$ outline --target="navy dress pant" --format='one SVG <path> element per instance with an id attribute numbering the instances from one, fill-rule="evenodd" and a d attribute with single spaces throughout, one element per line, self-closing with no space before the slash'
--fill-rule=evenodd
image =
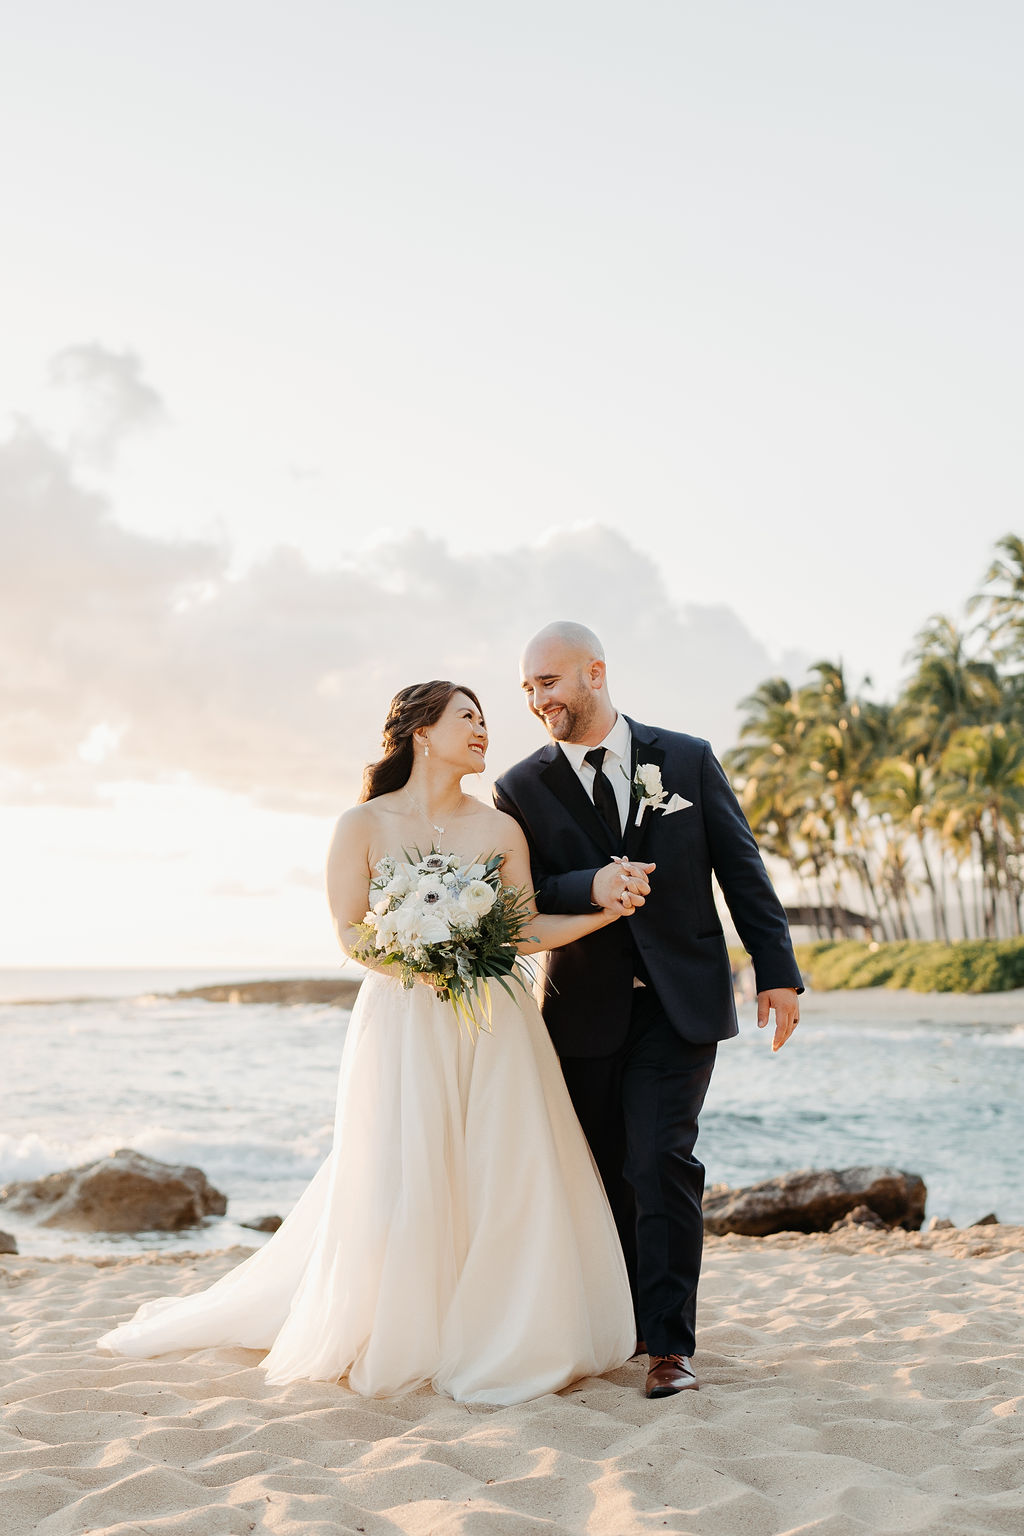
<path id="1" fill-rule="evenodd" d="M 699 1116 L 712 1075 L 717 1045 L 685 1042 L 671 1026 L 652 987 L 635 988 L 629 1033 L 624 1043 L 613 1055 L 593 1058 L 563 1057 L 561 1063 L 572 1101 L 603 1180 L 622 1243 L 634 1298 L 638 1333 L 652 1354 L 693 1356 L 695 1346 L 696 1299 L 703 1244 L 702 1200 L 705 1168 L 694 1155 Z"/>

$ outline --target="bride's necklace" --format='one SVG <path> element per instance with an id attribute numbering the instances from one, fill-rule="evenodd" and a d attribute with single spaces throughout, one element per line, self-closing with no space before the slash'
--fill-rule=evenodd
<path id="1" fill-rule="evenodd" d="M 407 795 L 410 801 L 419 814 L 424 818 L 441 839 L 445 833 L 445 826 L 434 823 L 426 810 L 412 794 L 408 787 L 404 786 Z M 463 796 L 459 803 L 459 807 L 465 797 Z M 453 809 L 457 810 L 458 806 Z"/>

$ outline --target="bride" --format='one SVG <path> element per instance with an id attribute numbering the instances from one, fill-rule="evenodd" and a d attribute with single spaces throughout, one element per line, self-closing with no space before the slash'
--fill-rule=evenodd
<path id="1" fill-rule="evenodd" d="M 396 977 L 371 968 L 359 991 L 342 1053 L 333 1150 L 278 1231 L 264 1247 L 204 1292 L 146 1302 L 134 1318 L 101 1337 L 100 1346 L 132 1357 L 224 1345 L 269 1350 L 262 1364 L 270 1383 L 345 1378 L 354 1392 L 373 1397 L 402 1393 L 426 1382 L 460 1401 L 507 1405 L 563 1388 L 576 1379 L 621 1365 L 634 1352 L 635 1324 L 626 1271 L 608 1204 L 568 1096 L 555 1052 L 531 994 L 515 985 L 516 1000 L 494 986 L 491 1031 L 477 1034 L 462 1027 L 427 979 L 407 990 Z M 470 862 L 501 851 L 503 883 L 532 891 L 526 840 L 513 819 L 461 791 L 463 776 L 484 771 L 487 731 L 475 693 L 446 681 L 404 688 L 392 702 L 383 733 L 384 757 L 366 769 L 361 802 L 338 819 L 327 860 L 328 895 L 339 942 L 348 953 L 368 905 L 368 886 L 382 857 L 433 845 Z M 539 915 L 532 906 L 520 955 L 557 948 L 618 919 L 606 910 L 583 916 Z"/>

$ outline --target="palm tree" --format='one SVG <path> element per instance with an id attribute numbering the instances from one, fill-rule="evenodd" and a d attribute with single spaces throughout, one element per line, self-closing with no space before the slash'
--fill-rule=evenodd
<path id="1" fill-rule="evenodd" d="M 997 661 L 1019 665 L 1024 664 L 1024 539 L 1014 534 L 1007 534 L 997 542 L 996 548 L 999 552 L 993 559 L 984 577 L 983 589 L 968 601 L 968 611 L 985 610 L 982 623 L 988 646 Z"/>
<path id="2" fill-rule="evenodd" d="M 766 680 L 739 705 L 746 712 L 740 727 L 739 744 L 724 756 L 725 767 L 738 778 L 737 792 L 748 821 L 766 852 L 786 862 L 801 887 L 809 855 L 798 826 L 803 808 L 799 782 L 800 742 L 804 729 L 795 695 L 786 679 L 775 676 Z"/>
<path id="3" fill-rule="evenodd" d="M 882 890 L 876 877 L 879 853 L 870 823 L 870 805 L 865 792 L 878 759 L 889 749 L 889 708 L 871 704 L 849 694 L 841 662 L 820 661 L 811 668 L 812 680 L 798 694 L 800 709 L 808 721 L 801 777 L 810 797 L 831 827 L 835 845 L 833 886 L 839 908 L 841 872 L 845 867 L 859 881 L 866 905 L 885 932 L 887 921 L 894 930 L 902 925 L 901 917 L 886 912 L 889 892 Z"/>
<path id="4" fill-rule="evenodd" d="M 983 724 L 998 718 L 1003 700 L 996 666 L 968 654 L 965 635 L 947 615 L 933 615 L 917 636 L 908 658 L 916 667 L 903 689 L 896 711 L 906 750 L 914 757 L 920 752 L 933 761 L 942 753 L 954 731 L 965 725 Z"/>
<path id="5" fill-rule="evenodd" d="M 883 819 L 888 818 L 894 827 L 906 829 L 913 835 L 925 880 L 930 896 L 934 934 L 948 941 L 950 934 L 943 896 L 929 854 L 929 815 L 934 799 L 936 774 L 922 753 L 911 759 L 904 757 L 888 757 L 879 762 L 869 793 L 872 805 Z"/>
<path id="6" fill-rule="evenodd" d="M 987 900 L 984 927 L 993 936 L 997 929 L 999 893 L 1005 892 L 1015 933 L 1022 934 L 1021 891 L 1018 859 L 1021 827 L 1024 822 L 1024 730 L 998 722 L 992 725 L 962 729 L 954 734 L 942 759 L 939 796 L 951 834 L 960 826 L 969 827 L 977 841 L 982 868 L 982 888 Z"/>
<path id="7" fill-rule="evenodd" d="M 997 933 L 1009 921 L 1014 932 L 1024 931 L 1024 538 L 1009 534 L 999 541 L 982 590 L 969 605 L 984 610 L 984 622 L 968 633 L 947 615 L 933 615 L 917 635 L 910 656 L 911 672 L 895 704 L 876 704 L 849 690 L 841 662 L 819 660 L 804 684 L 795 689 L 782 677 L 767 678 L 744 702 L 739 745 L 725 757 L 745 810 L 766 851 L 785 860 L 799 882 L 813 885 L 821 913 L 833 906 L 833 922 L 822 921 L 823 931 L 843 926 L 843 888 L 850 876 L 860 884 L 866 909 L 887 936 L 917 931 L 912 899 L 916 890 L 927 888 L 935 937 L 949 939 L 956 928 L 946 899 L 950 869 L 964 936 Z M 973 884 L 971 911 L 964 897 Z"/>

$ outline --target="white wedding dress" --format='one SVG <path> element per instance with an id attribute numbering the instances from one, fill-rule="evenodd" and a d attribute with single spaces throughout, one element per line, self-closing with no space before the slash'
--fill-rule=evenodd
<path id="1" fill-rule="evenodd" d="M 358 992 L 341 1061 L 333 1150 L 290 1214 L 264 1247 L 204 1292 L 149 1301 L 129 1321 L 98 1340 L 106 1349 L 136 1357 L 221 1345 L 269 1350 L 263 1364 L 269 1382 L 345 1379 L 354 1392 L 373 1397 L 399 1394 L 427 1382 L 460 1401 L 504 1405 L 524 1401 L 618 1366 L 634 1353 L 634 1319 L 625 1267 L 606 1198 L 567 1093 L 555 1052 L 532 996 L 515 985 L 516 1001 L 492 983 L 493 1029 L 472 1036 L 429 988 L 369 973 Z"/>

